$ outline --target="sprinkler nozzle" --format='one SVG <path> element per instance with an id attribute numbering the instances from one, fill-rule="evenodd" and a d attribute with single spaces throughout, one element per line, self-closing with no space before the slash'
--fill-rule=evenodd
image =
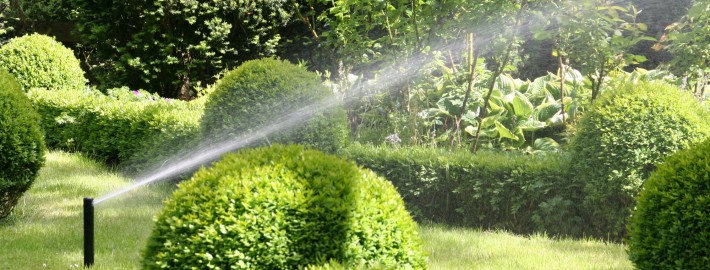
<path id="1" fill-rule="evenodd" d="M 94 213 L 93 198 L 89 197 L 85 197 L 83 201 L 84 211 L 83 222 L 84 220 L 84 266 L 88 268 L 94 264 Z"/>

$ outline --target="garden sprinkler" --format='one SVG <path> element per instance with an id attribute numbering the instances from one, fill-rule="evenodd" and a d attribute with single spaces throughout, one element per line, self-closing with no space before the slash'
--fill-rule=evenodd
<path id="1" fill-rule="evenodd" d="M 89 197 L 85 197 L 83 201 L 84 211 L 84 250 L 84 266 L 87 268 L 91 267 L 94 263 L 94 211 L 93 198 Z"/>

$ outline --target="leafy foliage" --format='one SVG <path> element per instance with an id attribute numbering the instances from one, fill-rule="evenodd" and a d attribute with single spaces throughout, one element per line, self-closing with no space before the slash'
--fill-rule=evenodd
<path id="1" fill-rule="evenodd" d="M 92 0 L 74 0 L 78 14 L 77 25 L 85 44 L 96 44 L 94 71 L 106 88 L 118 85 L 128 85 L 134 88 L 144 88 L 167 97 L 189 97 L 191 90 L 198 86 L 202 87 L 215 81 L 214 76 L 224 69 L 228 69 L 243 61 L 273 54 L 280 40 L 278 27 L 289 22 L 291 14 L 286 0 L 267 0 L 249 1 L 233 0 L 225 1 L 185 0 L 131 1 L 111 2 Z"/>
<path id="2" fill-rule="evenodd" d="M 34 87 L 40 87 L 52 89 L 57 88 L 66 88 L 81 89 L 86 85 L 87 81 L 84 77 L 84 73 L 79 64 L 79 60 L 75 57 L 72 51 L 50 37 L 38 34 L 34 34 L 12 39 L 6 44 L 0 48 L 0 68 L 6 69 L 18 79 L 20 86 L 26 91 Z"/>
<path id="3" fill-rule="evenodd" d="M 202 120 L 201 125 L 205 137 L 226 135 L 236 138 L 250 134 L 273 125 L 283 127 L 301 120 L 299 117 L 307 117 L 304 124 L 295 126 L 292 130 L 283 130 L 270 134 L 263 135 L 269 142 L 306 144 L 321 150 L 332 152 L 345 146 L 348 139 L 347 120 L 344 112 L 340 106 L 324 112 L 313 111 L 315 106 L 323 106 L 319 102 L 329 101 L 333 96 L 332 92 L 323 85 L 318 75 L 285 61 L 267 58 L 258 60 L 247 61 L 243 65 L 228 73 L 217 84 L 205 106 L 205 116 Z M 284 120 L 288 116 L 294 116 L 298 118 Z"/>
<path id="4" fill-rule="evenodd" d="M 110 96 L 90 91 L 79 91 L 75 89 L 33 89 L 28 92 L 29 98 L 42 116 L 42 126 L 45 132 L 48 147 L 80 151 L 99 160 L 113 163 L 128 162 L 137 169 L 144 168 L 151 161 L 161 161 L 177 152 L 182 144 L 199 135 L 199 120 L 203 110 L 200 104 L 194 104 L 182 101 L 161 98 L 143 91 L 129 91 L 127 87 L 109 90 Z"/>
<path id="5" fill-rule="evenodd" d="M 575 185 L 570 176 L 568 159 L 565 155 L 553 153 L 545 155 L 530 156 L 512 152 L 507 153 L 482 151 L 474 155 L 464 151 L 449 151 L 438 149 L 411 147 L 377 147 L 354 144 L 341 151 L 340 155 L 376 172 L 391 181 L 403 197 L 408 209 L 417 219 L 445 223 L 453 225 L 503 229 L 518 233 L 546 232 L 555 235 L 582 235 L 578 211 L 585 211 L 578 208 L 576 202 L 580 200 L 581 189 Z"/>
<path id="6" fill-rule="evenodd" d="M 552 52 L 564 66 L 566 62 L 573 67 L 577 68 L 592 81 L 592 101 L 599 96 L 605 78 L 612 72 L 633 64 L 637 64 L 647 60 L 644 56 L 631 53 L 631 49 L 640 42 L 654 39 L 644 35 L 647 25 L 637 22 L 636 18 L 641 13 L 633 5 L 621 6 L 618 1 L 602 0 L 592 0 L 574 1 L 563 0 L 559 1 L 542 1 L 543 3 L 550 2 L 557 2 L 551 12 L 546 9 L 540 10 L 539 15 L 548 23 L 535 27 L 532 31 L 536 39 L 554 39 Z"/>
<path id="7" fill-rule="evenodd" d="M 630 219 L 628 240 L 629 246 L 629 256 L 638 269 L 702 269 L 707 267 L 707 259 L 710 253 L 710 236 L 706 233 L 710 222 L 710 139 L 687 150 L 679 152 L 666 159 L 645 183 L 640 195 L 637 199 L 637 207 Z"/>
<path id="8" fill-rule="evenodd" d="M 585 188 L 584 208 L 591 210 L 586 220 L 595 236 L 618 239 L 624 235 L 625 221 L 634 205 L 633 199 L 638 193 L 642 184 L 660 161 L 666 156 L 710 135 L 710 125 L 706 122 L 710 113 L 689 95 L 672 86 L 662 83 L 640 82 L 636 85 L 628 84 L 624 85 L 601 98 L 580 122 L 577 133 L 571 145 L 572 165 L 576 183 Z"/>
<path id="9" fill-rule="evenodd" d="M 697 96 L 702 97 L 705 93 L 705 89 L 710 78 L 710 16 L 707 11 L 710 11 L 710 1 L 704 0 L 697 0 L 693 2 L 688 14 L 679 22 L 668 26 L 668 33 L 665 37 L 664 44 L 668 44 L 666 48 L 674 57 L 669 64 L 671 70 L 676 74 L 680 76 L 684 76 L 692 81 L 688 83 L 696 82 L 691 87 Z"/>
<path id="10" fill-rule="evenodd" d="M 247 149 L 226 156 L 210 168 L 198 171 L 191 180 L 181 184 L 160 215 L 144 256 L 144 268 L 151 269 L 178 267 L 198 267 L 214 268 L 228 266 L 244 269 L 265 268 L 294 269 L 312 264 L 322 264 L 332 260 L 349 265 L 380 263 L 390 267 L 419 269 L 426 266 L 416 225 L 406 211 L 401 199 L 392 185 L 372 172 L 360 168 L 353 164 L 314 150 L 305 150 L 300 146 L 284 146 L 276 145 L 270 148 Z"/>
<path id="11" fill-rule="evenodd" d="M 12 76 L 4 70 L 0 70 L 0 169 L 0 216 L 0 220 L 9 215 L 23 193 L 27 191 L 37 176 L 39 169 L 43 166 L 45 148 L 41 130 L 39 116 Z"/>

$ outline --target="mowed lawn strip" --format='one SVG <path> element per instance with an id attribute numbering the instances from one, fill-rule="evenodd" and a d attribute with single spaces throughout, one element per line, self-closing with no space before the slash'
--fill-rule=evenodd
<path id="1" fill-rule="evenodd" d="M 105 166 L 76 154 L 60 152 L 48 152 L 46 164 L 35 183 L 20 201 L 11 217 L 0 223 L 0 269 L 78 269 L 83 267 L 83 242 L 82 205 L 84 196 L 98 198 L 131 184 L 131 180 L 109 170 Z M 502 232 L 494 232 L 463 228 L 454 228 L 433 224 L 424 224 L 420 230 L 429 258 L 429 269 L 633 269 L 623 245 L 591 240 L 552 239 L 543 235 L 525 237 Z M 163 201 L 174 191 L 174 183 L 160 183 L 138 189 L 96 205 L 96 262 L 93 269 L 139 269 L 141 253 L 152 229 L 154 216 L 161 210 Z"/>

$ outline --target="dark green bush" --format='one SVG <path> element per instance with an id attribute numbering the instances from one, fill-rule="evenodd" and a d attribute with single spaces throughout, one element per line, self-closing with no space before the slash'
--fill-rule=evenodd
<path id="1" fill-rule="evenodd" d="M 48 147 L 79 151 L 99 160 L 111 163 L 123 163 L 135 170 L 140 170 L 174 154 L 184 147 L 184 143 L 190 141 L 199 135 L 199 122 L 203 109 L 201 104 L 161 98 L 142 91 L 130 91 L 126 88 L 109 90 L 109 97 L 98 92 L 80 91 L 73 89 L 60 89 L 48 90 L 36 88 L 29 91 L 28 96 L 42 116 L 42 126 L 46 134 L 46 139 Z"/>
<path id="2" fill-rule="evenodd" d="M 550 234 L 578 236 L 582 234 L 576 202 L 581 191 L 571 183 L 568 159 L 564 154 L 550 153 L 544 156 L 534 156 L 508 152 L 480 152 L 474 155 L 466 151 L 452 152 L 440 149 L 375 147 L 354 144 L 341 151 L 340 155 L 378 173 L 392 182 L 404 199 L 408 209 L 417 219 L 446 223 L 451 225 L 503 229 L 518 233 L 546 232 Z"/>
<path id="3" fill-rule="evenodd" d="M 270 148 L 247 149 L 228 155 L 208 169 L 201 169 L 188 182 L 183 182 L 158 217 L 144 257 L 144 269 L 180 268 L 295 269 L 313 264 L 322 264 L 333 260 L 347 265 L 378 264 L 399 268 L 425 268 L 425 261 L 416 225 L 405 210 L 403 202 L 392 185 L 369 170 L 362 169 L 354 164 L 314 150 L 305 150 L 300 146 L 286 146 L 276 145 Z"/>
<path id="4" fill-rule="evenodd" d="M 628 241 L 630 259 L 638 269 L 706 269 L 710 263 L 710 234 L 708 230 L 710 226 L 710 139 L 687 150 L 679 152 L 666 159 L 644 184 L 640 195 L 637 199 L 637 207 L 630 219 Z"/>
<path id="5" fill-rule="evenodd" d="M 604 96 L 594 104 L 593 109 L 585 114 L 578 127 L 578 132 L 571 145 L 572 163 L 572 171 L 576 174 L 575 179 L 579 185 L 584 187 L 584 208 L 589 211 L 586 222 L 594 236 L 618 239 L 624 235 L 626 219 L 634 205 L 634 198 L 643 182 L 655 168 L 655 164 L 661 161 L 664 157 L 706 137 L 710 134 L 709 123 L 710 114 L 689 93 L 685 93 L 675 87 L 661 83 L 644 83 L 633 85 L 623 85 Z"/>
<path id="6" fill-rule="evenodd" d="M 11 39 L 9 42 L 0 48 L 0 67 L 7 70 L 16 77 L 18 82 L 25 92 L 31 88 L 36 87 L 41 87 L 50 89 L 61 88 L 82 89 L 88 81 L 85 78 L 78 59 L 74 55 L 72 51 L 50 37 L 38 34 L 33 34 Z"/>
<path id="7" fill-rule="evenodd" d="M 312 105 L 320 101 L 328 100 L 334 94 L 323 85 L 318 75 L 285 61 L 267 58 L 247 62 L 227 74 L 218 82 L 205 107 L 205 114 L 201 123 L 204 136 L 215 136 L 227 134 L 235 138 L 273 125 L 278 128 L 293 124 L 294 120 L 288 120 L 279 124 L 279 118 L 293 116 L 299 109 L 319 110 Z M 265 134 L 257 139 L 267 138 L 270 142 L 283 143 L 296 143 L 308 145 L 327 152 L 337 151 L 347 143 L 348 128 L 346 115 L 342 107 L 337 107 L 323 112 L 317 112 L 302 124 L 297 124 L 294 128 L 277 131 L 273 134 Z"/>
<path id="8" fill-rule="evenodd" d="M 279 28 L 293 19 L 292 2 L 281 0 L 256 0 L 252 1 L 232 0 L 209 1 L 161 0 L 147 1 L 139 0 L 111 1 L 71 0 L 76 12 L 78 31 L 85 44 L 95 44 L 94 58 L 98 61 L 92 70 L 104 86 L 128 85 L 134 88 L 143 88 L 167 97 L 176 97 L 187 94 L 197 86 L 204 86 L 215 81 L 215 74 L 247 60 L 274 54 L 280 42 Z"/>
<path id="9" fill-rule="evenodd" d="M 12 210 L 23 193 L 31 186 L 44 162 L 44 143 L 40 126 L 40 118 L 23 92 L 12 76 L 4 70 L 0 70 L 0 219 L 5 218 Z"/>

